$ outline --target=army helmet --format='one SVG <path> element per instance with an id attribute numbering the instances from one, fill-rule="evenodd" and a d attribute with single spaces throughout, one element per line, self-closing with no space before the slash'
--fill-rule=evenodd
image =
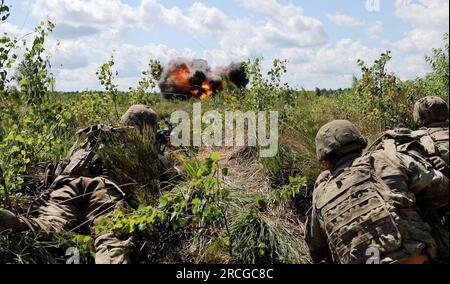
<path id="1" fill-rule="evenodd" d="M 355 125 L 349 121 L 345 120 L 335 120 L 323 126 L 318 132 L 315 139 L 317 158 L 321 161 L 325 160 L 327 156 L 334 153 L 337 157 L 341 157 L 346 154 L 359 150 L 363 150 L 367 145 L 367 141 L 361 134 Z"/>
<path id="2" fill-rule="evenodd" d="M 428 96 L 430 97 L 425 97 L 417 101 L 414 106 L 413 115 L 414 122 L 419 126 L 428 126 L 433 123 L 441 122 L 445 122 L 448 118 L 449 109 L 447 104 L 442 98 L 433 96 Z"/>
<path id="3" fill-rule="evenodd" d="M 157 113 L 150 108 L 144 105 L 134 105 L 129 108 L 121 118 L 120 123 L 124 125 L 138 128 L 141 132 L 146 131 L 151 131 L 156 132 L 158 120 Z"/>

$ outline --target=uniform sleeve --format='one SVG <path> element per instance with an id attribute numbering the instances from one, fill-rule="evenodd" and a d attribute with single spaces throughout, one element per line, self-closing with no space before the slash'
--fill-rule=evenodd
<path id="1" fill-rule="evenodd" d="M 423 206 L 431 208 L 439 208 L 448 204 L 449 193 L 448 180 L 441 172 L 434 169 L 425 161 L 416 160 L 409 156 L 403 154 L 397 153 L 398 158 L 404 167 L 408 176 L 408 187 L 416 196 L 418 203 Z"/>
<path id="2" fill-rule="evenodd" d="M 326 234 L 321 225 L 316 211 L 314 206 L 309 210 L 308 218 L 306 223 L 305 240 L 308 246 L 311 257 L 314 263 L 322 263 L 320 262 L 331 263 L 331 254 L 328 245 Z"/>

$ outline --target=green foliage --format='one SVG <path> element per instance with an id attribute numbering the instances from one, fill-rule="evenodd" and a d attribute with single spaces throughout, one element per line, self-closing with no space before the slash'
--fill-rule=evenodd
<path id="1" fill-rule="evenodd" d="M 21 91 L 26 98 L 26 102 L 30 105 L 34 105 L 38 106 L 46 100 L 48 100 L 48 91 L 55 82 L 48 70 L 51 67 L 50 62 L 50 57 L 47 53 L 46 55 L 44 46 L 46 38 L 50 32 L 52 32 L 54 28 L 54 24 L 49 21 L 45 22 L 41 22 L 39 26 L 35 28 L 34 32 L 35 36 L 31 47 L 25 47 L 25 52 L 23 56 L 23 60 L 20 65 L 15 79 L 19 82 Z"/>
<path id="2" fill-rule="evenodd" d="M 0 3 L 0 22 L 6 21 L 10 14 L 10 10 L 9 7 L 4 4 L 4 0 L 1 0 Z"/>
<path id="3" fill-rule="evenodd" d="M 55 27 L 51 22 L 42 22 L 35 30 L 33 44 L 30 46 L 26 46 L 18 74 L 13 78 L 21 85 L 20 92 L 16 95 L 13 90 L 0 93 L 0 98 L 6 103 L 1 105 L 5 111 L 0 114 L 0 118 L 3 123 L 0 133 L 0 202 L 11 207 L 11 196 L 21 193 L 24 181 L 23 177 L 27 170 L 29 165 L 38 161 L 45 161 L 57 157 L 64 152 L 63 138 L 71 116 L 71 112 L 63 107 L 62 103 L 50 95 L 49 89 L 53 83 L 53 79 L 48 71 L 50 67 L 49 56 L 45 54 L 44 44 L 49 32 Z M 14 54 L 11 60 L 7 58 L 2 62 L 8 62 L 0 72 L 6 75 L 6 70 L 11 67 L 7 65 L 16 59 Z M 9 80 L 2 80 L 3 83 L 9 83 Z"/>
<path id="4" fill-rule="evenodd" d="M 448 35 L 444 35 L 444 47 L 436 49 L 426 58 L 433 70 L 430 74 L 412 81 L 402 81 L 385 68 L 391 57 L 389 52 L 383 53 L 371 66 L 360 60 L 361 78 L 355 78 L 353 87 L 345 90 L 295 90 L 283 82 L 283 76 L 287 71 L 287 62 L 276 59 L 267 73 L 262 71 L 261 60 L 247 61 L 246 69 L 251 81 L 249 89 L 238 91 L 228 87 L 220 95 L 203 102 L 204 109 L 220 108 L 247 111 L 278 111 L 280 115 L 280 151 L 276 157 L 258 160 L 269 184 L 269 189 L 246 190 L 227 186 L 223 179 L 234 172 L 223 165 L 221 154 L 214 152 L 207 158 L 200 161 L 195 158 L 175 155 L 188 180 L 163 193 L 154 182 L 158 171 L 154 166 L 155 152 L 148 147 L 152 141 L 132 136 L 134 148 L 130 151 L 122 147 L 105 147 L 105 160 L 120 171 L 113 173 L 121 180 L 119 187 L 132 183 L 134 192 L 133 208 L 122 208 L 116 211 L 110 219 L 104 219 L 97 228 L 98 232 L 111 230 L 162 237 L 155 243 L 171 247 L 173 238 L 184 244 L 173 248 L 183 251 L 169 261 L 175 262 L 187 259 L 202 262 L 274 263 L 308 263 L 306 250 L 301 240 L 301 229 L 283 214 L 296 211 L 298 219 L 302 219 L 310 200 L 310 193 L 315 179 L 324 167 L 315 158 L 315 135 L 322 124 L 334 119 L 348 119 L 354 122 L 369 139 L 375 139 L 385 129 L 400 125 L 411 126 L 411 109 L 416 99 L 426 95 L 438 95 L 448 99 Z M 55 28 L 51 22 L 42 22 L 30 36 L 32 40 L 12 38 L 6 34 L 0 35 L 0 208 L 11 208 L 24 198 L 25 190 L 35 176 L 42 177 L 38 164 L 57 161 L 62 158 L 74 141 L 75 133 L 79 128 L 98 123 L 116 124 L 120 113 L 132 104 L 140 103 L 152 106 L 164 121 L 175 110 L 191 110 L 192 101 L 165 101 L 153 94 L 161 73 L 161 63 L 151 59 L 137 86 L 126 93 L 119 91 L 113 56 L 98 69 L 97 76 L 107 92 L 87 92 L 65 94 L 53 92 L 54 79 L 51 73 L 50 56 L 45 50 L 46 37 Z M 58 234 L 44 240 L 27 233 L 16 237 L 0 234 L 0 262 L 10 263 L 63 262 L 64 247 L 77 246 L 87 258 L 92 258 L 92 236 Z M 6 20 L 10 9 L 0 0 L 0 22 Z M 181 253 L 198 255 L 194 258 L 180 258 Z M 17 54 L 23 54 L 19 61 Z M 147 244 L 153 239 L 145 239 Z"/>
<path id="5" fill-rule="evenodd" d="M 31 161 L 26 150 L 33 142 L 32 137 L 21 135 L 18 131 L 17 125 L 13 125 L 11 132 L 0 142 L 0 172 L 1 176 L 0 183 L 0 204 L 5 204 L 9 207 L 11 207 L 10 195 L 20 190 L 24 181 L 21 175 L 26 171 L 26 167 Z"/>
<path id="6" fill-rule="evenodd" d="M 239 96 L 229 97 L 228 100 L 229 105 L 234 109 L 241 109 L 259 111 L 266 111 L 275 110 L 275 106 L 279 99 L 284 99 L 287 93 L 286 91 L 290 89 L 288 85 L 282 83 L 282 77 L 287 71 L 287 61 L 283 61 L 278 59 L 274 59 L 271 69 L 264 75 L 261 70 L 261 60 L 259 58 L 253 61 L 249 60 L 244 64 L 247 76 L 250 78 L 250 89 L 241 91 L 244 92 Z"/>
<path id="7" fill-rule="evenodd" d="M 17 59 L 17 54 L 11 54 L 18 46 L 18 38 L 11 38 L 5 33 L 2 35 L 0 35 L 0 100 L 5 100 L 6 94 L 5 92 L 11 79 L 8 76 L 8 72 L 16 61 Z"/>
<path id="8" fill-rule="evenodd" d="M 233 253 L 238 263 L 255 264 L 294 263 L 307 263 L 307 250 L 300 242 L 299 238 L 288 229 L 275 223 L 274 220 L 261 213 L 250 209 L 243 212 L 241 216 L 232 224 L 230 230 L 233 237 L 233 242 L 232 247 Z"/>
<path id="9" fill-rule="evenodd" d="M 158 161 L 158 150 L 155 146 L 155 134 L 148 131 L 141 133 L 135 129 L 120 129 L 111 134 L 106 145 L 97 151 L 98 156 L 100 157 L 106 169 L 110 169 L 110 173 L 114 178 L 115 182 L 128 193 L 133 193 L 134 197 L 139 197 L 141 202 L 149 202 L 160 193 L 158 180 L 160 172 L 159 165 L 153 161 Z"/>
<path id="10" fill-rule="evenodd" d="M 150 106 L 154 105 L 156 102 L 156 95 L 147 93 L 148 89 L 152 90 L 156 87 L 159 80 L 162 72 L 162 68 L 161 64 L 159 60 L 151 59 L 148 65 L 148 70 L 142 71 L 142 77 L 138 84 L 138 87 L 135 89 L 130 88 L 129 97 L 130 103 L 135 104 L 144 104 Z"/>
<path id="11" fill-rule="evenodd" d="M 308 177 L 297 176 L 295 177 L 289 177 L 289 183 L 285 184 L 278 189 L 277 190 L 273 190 L 271 198 L 275 206 L 279 206 L 284 205 L 288 202 L 293 200 L 299 196 L 302 192 L 302 191 L 306 189 L 308 185 Z"/>
<path id="12" fill-rule="evenodd" d="M 103 93 L 88 91 L 80 94 L 75 94 L 71 95 L 78 98 L 73 104 L 72 108 L 74 117 L 74 122 L 82 122 L 82 125 L 75 125 L 75 127 L 80 127 L 102 123 L 109 122 L 107 123 L 113 124 L 117 119 L 117 115 L 109 110 L 113 107 L 107 93 Z"/>
<path id="13" fill-rule="evenodd" d="M 448 33 L 445 33 L 443 37 L 443 48 L 433 48 L 431 56 L 426 56 L 427 62 L 431 65 L 433 72 L 432 72 L 426 76 L 422 83 L 426 83 L 426 88 L 428 95 L 440 96 L 444 98 L 448 98 L 449 94 L 449 40 Z"/>
<path id="14" fill-rule="evenodd" d="M 115 112 L 118 120 L 119 116 L 118 107 L 118 97 L 119 93 L 118 90 L 118 86 L 115 82 L 115 77 L 118 76 L 118 71 L 113 71 L 112 69 L 115 64 L 113 55 L 111 55 L 110 59 L 100 67 L 96 74 L 101 83 L 105 88 L 110 98 L 114 105 Z"/>
<path id="15" fill-rule="evenodd" d="M 112 228 L 132 232 L 137 228 L 142 230 L 154 228 L 159 223 L 168 223 L 174 230 L 181 229 L 187 226 L 204 226 L 221 221 L 226 227 L 227 223 L 226 208 L 229 195 L 229 189 L 220 187 L 219 174 L 220 172 L 218 163 L 220 159 L 219 153 L 213 153 L 211 156 L 200 163 L 192 160 L 182 162 L 188 167 L 187 172 L 190 178 L 188 184 L 183 185 L 165 194 L 160 197 L 157 206 L 141 206 L 136 210 L 132 210 L 130 213 L 118 212 L 114 215 Z M 108 222 L 104 222 L 98 230 L 104 230 L 108 229 Z"/>
<path id="16" fill-rule="evenodd" d="M 403 93 L 401 82 L 393 73 L 389 74 L 386 69 L 387 63 L 391 60 L 390 51 L 383 52 L 379 59 L 375 60 L 372 66 L 366 66 L 364 61 L 359 60 L 357 64 L 361 67 L 362 77 L 357 83 L 355 91 L 355 103 L 361 103 L 359 105 L 363 112 L 372 123 L 379 125 L 379 131 L 383 131 L 400 125 L 406 123 L 401 115 L 409 111 L 409 106 L 407 98 L 408 94 Z"/>
<path id="17" fill-rule="evenodd" d="M 80 259 L 82 263 L 93 263 L 93 238 L 71 233 L 43 235 L 35 235 L 31 232 L 25 232 L 20 234 L 10 235 L 4 233 L 0 233 L 0 263 L 5 264 L 62 264 L 67 262 L 66 250 L 71 247 L 75 247 L 79 249 L 80 255 Z"/>

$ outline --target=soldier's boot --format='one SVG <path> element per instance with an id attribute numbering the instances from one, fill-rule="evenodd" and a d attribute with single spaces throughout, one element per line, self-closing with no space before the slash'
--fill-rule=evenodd
<path id="1" fill-rule="evenodd" d="M 94 247 L 96 252 L 95 259 L 95 264 L 127 264 L 131 263 L 130 254 L 133 248 L 133 237 L 126 238 L 122 238 L 118 236 L 112 232 L 105 232 L 107 233 L 100 234 L 95 237 Z"/>
<path id="2" fill-rule="evenodd" d="M 4 210 L 0 211 L 0 233 L 4 231 L 10 230 L 13 233 L 27 230 L 29 228 L 28 227 L 24 221 L 11 212 L 7 210 Z"/>

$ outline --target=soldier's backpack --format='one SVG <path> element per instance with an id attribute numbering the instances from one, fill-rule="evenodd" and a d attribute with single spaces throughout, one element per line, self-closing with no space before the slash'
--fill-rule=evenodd
<path id="1" fill-rule="evenodd" d="M 98 124 L 83 129 L 77 132 L 77 140 L 70 150 L 66 158 L 61 161 L 55 166 L 50 165 L 47 170 L 45 183 L 47 187 L 51 185 L 57 176 L 73 177 L 94 177 L 107 174 L 107 169 L 104 167 L 98 154 L 98 150 L 102 148 L 111 138 L 113 133 L 119 131 L 124 128 L 119 128 Z"/>
<path id="2" fill-rule="evenodd" d="M 449 130 L 448 123 L 440 126 L 423 129 L 418 131 L 426 134 L 421 137 L 421 142 L 424 146 L 427 152 L 430 156 L 435 155 L 440 156 L 448 165 L 449 161 Z"/>
<path id="3" fill-rule="evenodd" d="M 407 154 L 416 153 L 421 155 L 426 158 L 426 157 L 439 156 L 448 164 L 449 131 L 448 126 L 446 127 L 426 128 L 414 131 L 406 128 L 401 128 L 384 132 L 368 149 L 368 151 L 376 149 L 384 149 L 390 151 L 398 151 Z"/>
<path id="4" fill-rule="evenodd" d="M 314 203 L 319 216 L 321 216 L 331 252 L 335 263 L 350 264 L 366 263 L 368 257 L 368 250 L 376 251 L 381 255 L 386 255 L 400 249 L 402 245 L 402 237 L 396 221 L 396 210 L 391 201 L 392 192 L 379 177 L 374 174 L 368 159 L 359 159 L 355 161 L 353 166 L 343 169 L 326 183 L 316 189 L 313 195 Z"/>

